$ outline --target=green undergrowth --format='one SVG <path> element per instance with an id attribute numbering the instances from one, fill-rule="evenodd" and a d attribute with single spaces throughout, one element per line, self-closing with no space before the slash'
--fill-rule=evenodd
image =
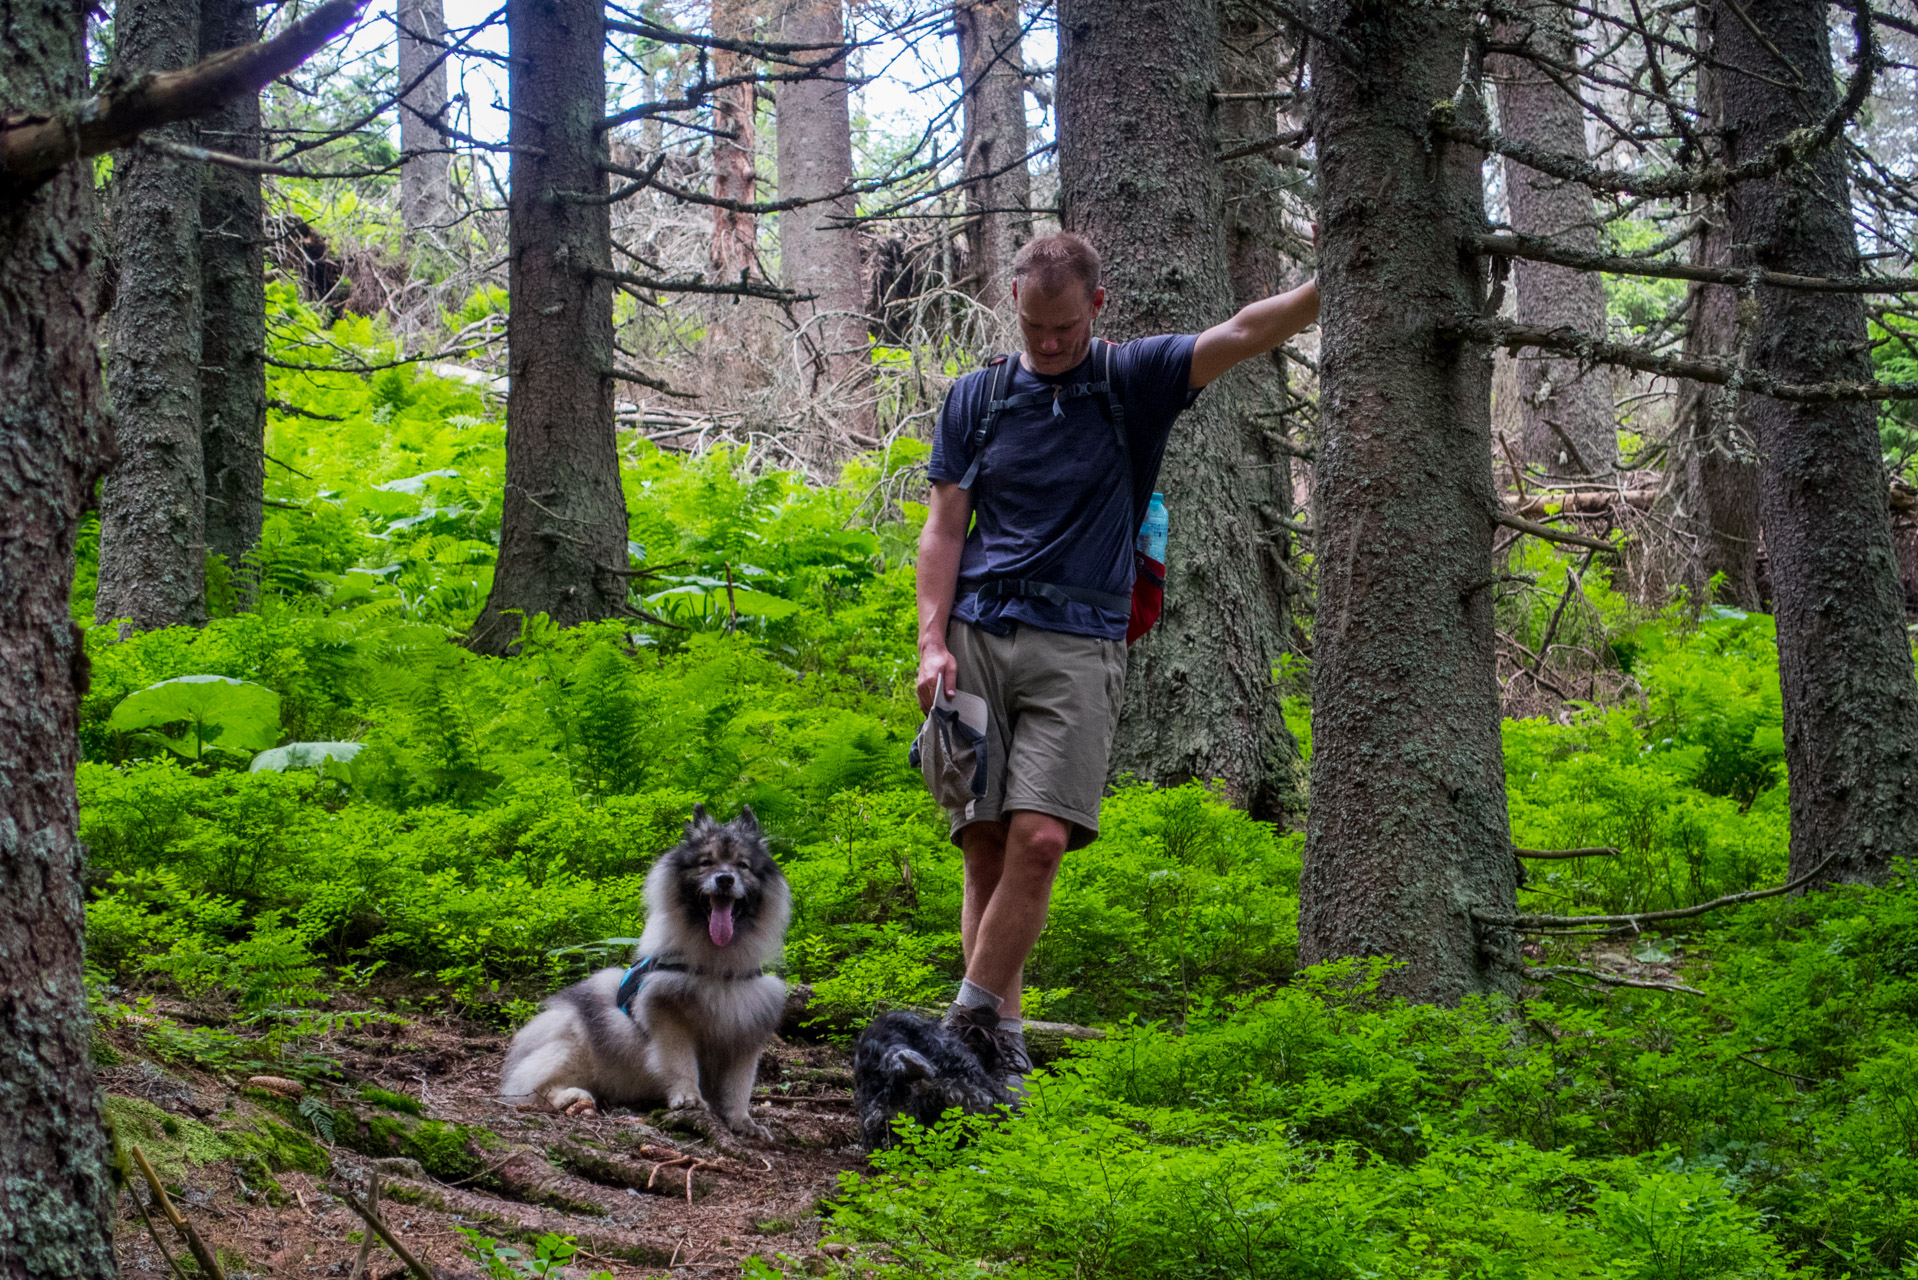
<path id="1" fill-rule="evenodd" d="M 1303 972 L 1286 988 L 1193 1006 L 1183 1025 L 1130 1022 L 1052 1071 L 1015 1122 L 914 1132 L 868 1176 L 846 1175 L 834 1229 L 869 1246 L 856 1274 L 895 1276 L 1134 1277 L 1622 1277 L 1911 1276 L 1918 1270 L 1918 902 L 1903 879 L 1887 890 L 1853 890 L 1747 907 L 1698 939 L 1698 965 L 1686 974 L 1706 995 L 1560 990 L 1522 1006 L 1473 1000 L 1454 1010 L 1408 1005 L 1376 994 L 1380 963 L 1346 962 Z"/>
<path id="2" fill-rule="evenodd" d="M 247 564 L 210 567 L 215 617 L 204 627 L 122 635 L 90 618 L 98 533 L 82 537 L 75 604 L 93 674 L 81 708 L 80 828 L 88 847 L 89 982 L 102 1019 L 169 1063 L 331 1082 L 330 1036 L 444 1007 L 507 1029 L 558 985 L 623 958 L 643 922 L 642 878 L 699 802 L 726 817 L 751 804 L 794 888 L 784 973 L 813 984 L 822 1024 L 845 1029 L 878 1008 L 943 1001 L 959 979 L 960 859 L 905 754 L 916 728 L 912 549 L 924 447 L 907 440 L 817 487 L 725 449 L 688 458 L 620 437 L 635 606 L 670 626 L 629 618 L 562 631 L 531 618 L 513 658 L 479 657 L 457 643 L 491 586 L 504 462 L 500 405 L 473 377 L 404 366 L 367 376 L 275 367 L 267 536 Z M 1592 997 L 1562 982 L 1526 1008 L 1411 1009 L 1381 1000 L 1358 968 L 1294 975 L 1302 836 L 1235 811 L 1211 788 L 1121 785 L 1104 803 L 1101 840 L 1066 860 L 1027 980 L 1027 1014 L 1121 1028 L 1053 1077 L 1024 1121 L 959 1142 L 957 1130 L 922 1136 L 849 1191 L 838 1224 L 896 1274 L 1632 1276 L 1901 1275 L 1918 1229 L 1918 1099 L 1908 991 L 1918 943 L 1902 890 L 1769 905 L 1631 944 L 1639 960 L 1677 962 L 1704 999 L 1627 991 Z M 1533 912 L 1610 912 L 1678 906 L 1780 880 L 1788 842 L 1776 644 L 1768 617 L 1630 609 L 1592 566 L 1553 635 L 1605 665 L 1607 700 L 1504 726 L 1509 812 L 1521 847 L 1615 847 L 1616 856 L 1530 863 L 1520 902 Z M 414 1159 L 449 1179 L 477 1170 L 476 1135 L 423 1119 L 398 1096 L 320 1101 L 275 1102 L 287 1133 Z M 1501 603 L 1500 627 L 1536 647 L 1578 561 L 1526 548 L 1537 589 Z M 390 359 L 393 345 L 366 321 L 332 327 L 327 352 Z M 1308 673 L 1295 661 L 1279 670 L 1287 721 L 1310 747 Z"/>

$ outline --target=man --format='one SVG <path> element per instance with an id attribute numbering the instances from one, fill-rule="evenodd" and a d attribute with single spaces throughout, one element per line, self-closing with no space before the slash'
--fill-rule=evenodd
<path id="1" fill-rule="evenodd" d="M 1045 923 L 1051 888 L 1063 854 L 1095 839 L 1110 750 L 1122 703 L 1135 538 L 1174 420 L 1205 386 L 1239 362 L 1268 352 L 1313 322 L 1320 306 L 1315 282 L 1255 303 L 1201 334 L 1144 338 L 1094 354 L 1091 328 L 1105 301 L 1097 252 L 1080 236 L 1062 233 L 1028 242 L 1014 263 L 1013 295 L 1025 344 L 983 448 L 973 448 L 1001 369 L 990 366 L 955 383 L 944 406 L 929 468 L 933 488 L 917 562 L 919 701 L 930 711 L 937 691 L 977 694 L 987 705 L 985 794 L 967 808 L 951 810 L 952 838 L 964 852 L 962 923 L 966 978 L 945 1021 L 999 1067 L 1016 1097 L 1029 1064 L 1019 1022 L 1023 966 Z"/>

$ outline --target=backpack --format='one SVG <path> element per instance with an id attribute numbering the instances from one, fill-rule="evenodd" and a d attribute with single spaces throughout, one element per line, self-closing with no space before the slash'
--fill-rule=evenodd
<path id="1" fill-rule="evenodd" d="M 1113 428 L 1115 441 L 1130 470 L 1131 459 L 1122 401 L 1115 392 L 1110 373 L 1112 343 L 1093 339 L 1093 381 L 1008 396 L 1019 357 L 1002 354 L 989 361 L 991 384 L 986 407 L 967 438 L 971 461 L 958 487 L 969 492 L 974 487 L 984 454 L 1004 410 L 1052 401 L 1054 416 L 1063 416 L 1062 401 L 1089 396 L 1096 398 L 1104 415 Z M 983 583 L 977 592 L 981 601 L 1032 596 L 1057 605 L 1075 602 L 1130 615 L 1125 642 L 1129 645 L 1152 629 L 1162 613 L 1166 566 L 1135 547 L 1135 580 L 1130 597 L 1084 588 L 1024 579 L 994 578 Z M 1135 509 L 1134 523 L 1144 522 L 1145 512 Z"/>

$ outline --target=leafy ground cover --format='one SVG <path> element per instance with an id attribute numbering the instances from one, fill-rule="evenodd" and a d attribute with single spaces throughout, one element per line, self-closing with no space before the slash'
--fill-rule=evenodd
<path id="1" fill-rule="evenodd" d="M 211 568 L 218 614 L 206 627 L 125 636 L 90 619 L 93 551 L 84 539 L 75 593 L 93 676 L 82 710 L 81 831 L 91 850 L 88 959 L 108 1054 L 218 1081 L 270 1070 L 344 1106 L 352 1046 L 391 1027 L 459 1026 L 479 1062 L 553 987 L 622 952 L 641 920 L 640 878 L 698 800 L 726 813 L 750 802 L 772 832 L 797 901 L 785 968 L 813 986 L 812 1014 L 841 1027 L 883 1004 L 939 1002 L 958 979 L 959 859 L 904 754 L 919 717 L 912 699 L 912 474 L 923 448 L 906 441 L 816 488 L 729 451 L 683 456 L 622 436 L 637 604 L 672 626 L 610 623 L 559 633 L 533 619 L 516 658 L 477 658 L 456 644 L 488 589 L 504 454 L 498 404 L 475 379 L 403 366 L 370 376 L 274 368 L 268 533 L 254 562 Z M 848 1179 L 828 1224 L 852 1250 L 780 1261 L 769 1246 L 749 1268 L 832 1267 L 895 1275 L 1918 1276 L 1918 908 L 1905 885 L 1764 904 L 1600 954 L 1538 949 L 1535 960 L 1684 982 L 1702 996 L 1550 981 L 1523 1004 L 1414 1009 L 1380 999 L 1362 966 L 1294 974 L 1300 836 L 1236 813 L 1204 788 L 1120 786 L 1106 805 L 1102 840 L 1067 862 L 1029 979 L 1029 1014 L 1113 1028 L 1056 1070 L 1023 1120 L 990 1130 L 940 1129 Z M 1787 836 L 1775 641 L 1768 618 L 1725 611 L 1644 616 L 1607 592 L 1600 567 L 1585 573 L 1591 611 L 1563 624 L 1614 657 L 1617 696 L 1504 728 L 1513 834 L 1524 847 L 1614 845 L 1618 857 L 1531 864 L 1523 905 L 1548 912 L 1656 910 L 1780 880 Z M 332 327 L 336 348 L 372 359 L 391 353 L 363 320 Z M 276 1121 L 331 1160 L 340 1136 L 297 1109 Z M 1559 596 L 1569 562 L 1531 551 L 1543 601 Z M 1309 704 L 1291 699 L 1288 719 L 1309 734 Z"/>

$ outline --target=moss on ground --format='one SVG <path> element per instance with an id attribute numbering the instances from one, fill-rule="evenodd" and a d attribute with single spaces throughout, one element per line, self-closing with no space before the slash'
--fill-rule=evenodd
<path id="1" fill-rule="evenodd" d="M 504 1147 L 505 1143 L 483 1128 L 404 1116 L 376 1114 L 355 1114 L 342 1108 L 335 1112 L 336 1135 L 340 1144 L 369 1157 L 409 1157 L 417 1160 L 425 1171 L 443 1181 L 458 1181 L 482 1172 L 485 1166 L 475 1152 Z"/>

